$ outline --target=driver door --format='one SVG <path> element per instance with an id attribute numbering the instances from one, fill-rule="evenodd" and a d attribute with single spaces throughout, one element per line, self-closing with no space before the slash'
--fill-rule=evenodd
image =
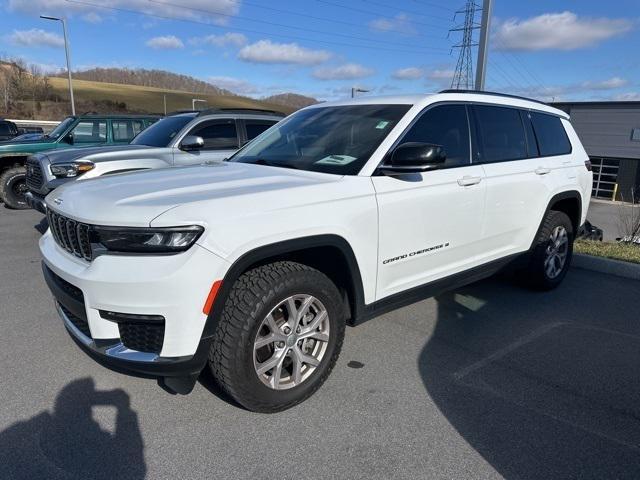
<path id="1" fill-rule="evenodd" d="M 377 195 L 379 221 L 379 250 L 376 300 L 443 278 L 482 263 L 483 255 L 482 237 L 485 199 L 485 174 L 482 166 L 472 164 L 471 157 L 472 144 L 469 117 L 466 105 L 459 103 L 437 105 L 427 109 L 402 136 L 397 145 L 408 142 L 430 143 L 442 146 L 447 157 L 445 164 L 438 169 L 425 172 L 396 175 L 376 175 L 371 178 Z"/>
<path id="2" fill-rule="evenodd" d="M 179 145 L 174 148 L 174 166 L 180 166 L 196 164 L 200 164 L 209 161 L 221 161 L 230 156 L 239 148 L 238 128 L 234 119 L 216 119 L 201 122 L 193 127 L 186 135 L 198 136 L 203 138 L 204 144 L 202 148 L 195 150 L 182 150 Z"/>

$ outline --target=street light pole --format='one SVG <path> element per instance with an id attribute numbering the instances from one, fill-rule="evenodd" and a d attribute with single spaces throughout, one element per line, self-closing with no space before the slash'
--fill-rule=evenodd
<path id="1" fill-rule="evenodd" d="M 52 17 L 53 16 L 40 15 L 40 18 L 48 20 L 56 21 L 60 21 L 62 23 L 64 40 L 65 48 L 66 61 L 68 77 L 69 90 L 71 106 L 72 114 L 74 117 L 76 113 L 75 108 L 75 104 L 73 90 L 71 69 L 70 64 L 70 57 L 66 21 L 64 18 Z"/>
<path id="2" fill-rule="evenodd" d="M 483 4 L 481 26 L 478 53 L 476 72 L 475 89 L 482 91 L 485 89 L 486 68 L 487 62 L 489 41 L 491 16 L 492 12 L 492 0 L 484 0 Z"/>

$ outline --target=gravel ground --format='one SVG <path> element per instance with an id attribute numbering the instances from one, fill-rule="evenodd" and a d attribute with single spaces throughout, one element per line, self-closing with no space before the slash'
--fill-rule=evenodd
<path id="1" fill-rule="evenodd" d="M 272 415 L 253 414 L 238 407 L 218 391 L 206 373 L 190 395 L 172 395 L 161 389 L 154 380 L 131 377 L 109 371 L 92 361 L 71 340 L 54 312 L 52 300 L 42 279 L 37 244 L 41 215 L 31 211 L 16 212 L 0 208 L 0 358 L 2 385 L 0 392 L 0 479 L 166 478 L 299 479 L 338 478 L 358 479 L 581 478 L 640 478 L 640 387 L 637 371 L 640 360 L 640 326 L 637 303 L 640 283 L 576 269 L 570 271 L 562 287 L 551 293 L 533 293 L 503 278 L 491 279 L 385 315 L 348 330 L 342 355 L 329 380 L 310 400 L 288 411 Z"/>

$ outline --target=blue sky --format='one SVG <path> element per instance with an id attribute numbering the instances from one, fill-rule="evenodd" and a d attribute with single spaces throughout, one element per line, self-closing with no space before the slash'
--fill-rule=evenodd
<path id="1" fill-rule="evenodd" d="M 73 70 L 102 66 L 157 68 L 194 76 L 244 95 L 259 97 L 287 91 L 310 95 L 320 99 L 332 99 L 347 95 L 353 85 L 381 94 L 429 92 L 448 87 L 458 54 L 451 46 L 460 40 L 460 32 L 447 35 L 450 28 L 464 20 L 461 14 L 454 21 L 454 10 L 464 6 L 465 0 L 171 0 L 10 0 L 2 2 L 0 53 L 6 56 L 19 56 L 48 70 L 63 68 L 64 62 L 60 24 L 39 19 L 39 13 L 68 17 Z M 487 89 L 533 96 L 544 99 L 619 99 L 640 100 L 640 20 L 637 0 L 596 1 L 494 0 Z"/>

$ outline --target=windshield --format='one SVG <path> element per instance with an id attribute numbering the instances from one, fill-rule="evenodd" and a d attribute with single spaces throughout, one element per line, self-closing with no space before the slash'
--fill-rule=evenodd
<path id="1" fill-rule="evenodd" d="M 67 117 L 54 128 L 50 133 L 45 136 L 51 138 L 57 138 L 65 132 L 75 120 L 74 117 Z"/>
<path id="2" fill-rule="evenodd" d="M 348 105 L 346 106 L 320 107 L 303 110 L 293 115 L 289 119 L 274 126 L 258 137 L 229 160 L 234 162 L 251 163 L 344 175 L 356 175 L 384 139 L 412 105 Z"/>
<path id="3" fill-rule="evenodd" d="M 182 129 L 186 125 L 196 116 L 195 115 L 182 115 L 167 117 L 158 121 L 141 132 L 129 143 L 133 145 L 143 145 L 153 147 L 167 147 L 171 141 Z"/>

